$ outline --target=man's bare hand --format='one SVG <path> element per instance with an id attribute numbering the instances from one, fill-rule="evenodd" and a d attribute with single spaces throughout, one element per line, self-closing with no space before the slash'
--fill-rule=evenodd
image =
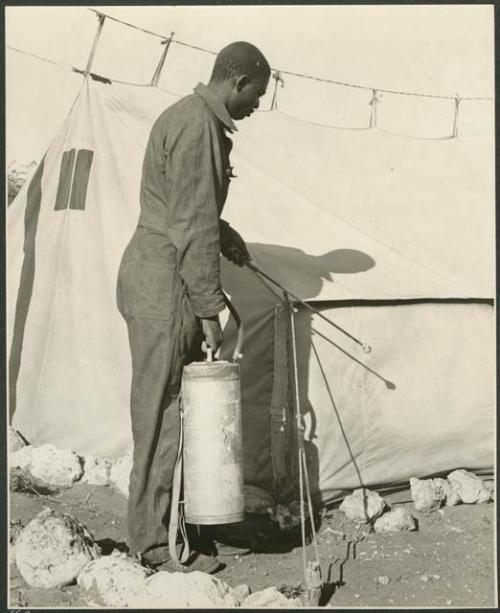
<path id="1" fill-rule="evenodd" d="M 218 316 L 216 316 L 209 318 L 201 318 L 202 331 L 207 345 L 215 354 L 222 344 L 223 339 L 223 335 Z"/>
<path id="2" fill-rule="evenodd" d="M 246 246 L 245 242 L 238 232 L 228 225 L 224 228 L 224 234 L 221 238 L 221 251 L 222 255 L 235 264 L 239 266 L 242 266 L 251 260 L 251 257 Z"/>

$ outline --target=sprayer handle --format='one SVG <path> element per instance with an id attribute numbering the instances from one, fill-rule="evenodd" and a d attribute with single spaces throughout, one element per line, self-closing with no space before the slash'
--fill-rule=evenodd
<path id="1" fill-rule="evenodd" d="M 244 356 L 241 352 L 242 347 L 244 338 L 244 331 L 242 322 L 240 317 L 236 309 L 224 292 L 224 300 L 227 307 L 231 314 L 235 320 L 237 327 L 238 332 L 237 335 L 237 340 L 235 348 L 233 352 L 232 359 L 233 362 L 237 362 Z"/>
<path id="2" fill-rule="evenodd" d="M 208 362 L 212 362 L 214 353 L 212 348 L 210 347 L 206 341 L 207 340 L 203 340 L 201 345 L 201 349 L 203 353 L 205 353 L 207 357 L 206 360 Z"/>

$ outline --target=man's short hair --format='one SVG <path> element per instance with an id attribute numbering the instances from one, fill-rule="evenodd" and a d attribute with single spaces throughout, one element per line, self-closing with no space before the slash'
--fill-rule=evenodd
<path id="1" fill-rule="evenodd" d="M 230 44 L 223 48 L 218 54 L 216 58 L 211 78 L 211 81 L 221 82 L 235 76 L 246 75 L 251 78 L 258 76 L 269 76 L 271 72 L 269 64 L 260 50 L 249 42 L 239 41 Z"/>

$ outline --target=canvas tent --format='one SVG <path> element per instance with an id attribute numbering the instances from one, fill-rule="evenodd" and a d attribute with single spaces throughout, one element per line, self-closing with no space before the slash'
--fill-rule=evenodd
<path id="1" fill-rule="evenodd" d="M 387 486 L 460 467 L 491 471 L 494 460 L 494 417 L 493 146 L 488 134 L 470 134 L 468 139 L 430 140 L 404 139 L 375 130 L 352 132 L 314 126 L 276 111 L 256 114 L 233 138 L 234 179 L 223 216 L 247 239 L 255 263 L 287 287 L 374 348 L 369 355 L 302 307 L 296 313 L 300 406 L 304 415 L 309 468 L 316 497 L 325 503 L 360 485 Z M 137 223 L 140 174 L 143 153 L 152 121 L 176 98 L 162 90 L 99 82 L 87 76 L 72 108 L 36 170 L 7 212 L 7 319 L 9 362 L 9 401 L 13 424 L 33 444 L 52 443 L 81 453 L 117 457 L 131 446 L 129 403 L 131 365 L 125 324 L 115 306 L 116 276 L 121 255 Z M 245 482 L 272 490 L 286 489 L 294 456 L 290 382 L 290 313 L 282 296 L 251 272 L 223 263 L 223 283 L 244 321 L 246 331 L 242 374 Z M 234 342 L 234 325 L 227 321 L 223 355 L 229 356 Z"/>

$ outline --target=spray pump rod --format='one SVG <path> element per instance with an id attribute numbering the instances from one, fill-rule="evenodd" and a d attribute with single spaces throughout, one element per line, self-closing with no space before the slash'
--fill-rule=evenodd
<path id="1" fill-rule="evenodd" d="M 371 352 L 371 347 L 361 341 L 328 318 L 322 313 L 295 295 L 266 273 L 265 273 L 252 262 L 246 262 L 246 266 L 256 273 L 260 275 L 279 288 L 283 292 L 289 295 L 297 302 L 320 317 L 332 326 L 362 347 L 362 350 L 367 354 Z"/>

